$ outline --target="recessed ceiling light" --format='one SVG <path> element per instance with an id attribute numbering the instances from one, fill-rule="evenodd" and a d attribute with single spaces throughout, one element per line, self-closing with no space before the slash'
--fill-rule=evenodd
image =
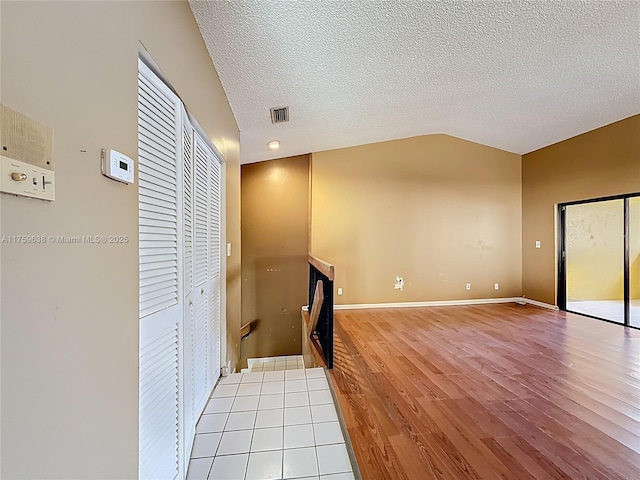
<path id="1" fill-rule="evenodd" d="M 268 147 L 272 150 L 276 150 L 279 148 L 280 144 L 281 143 L 277 140 L 273 140 L 268 143 Z"/>

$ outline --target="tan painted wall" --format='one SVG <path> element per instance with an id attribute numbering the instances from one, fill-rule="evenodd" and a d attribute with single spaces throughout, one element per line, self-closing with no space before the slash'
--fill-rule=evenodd
<path id="1" fill-rule="evenodd" d="M 624 205 L 623 200 L 613 200 L 609 201 L 572 205 L 566 207 L 566 227 L 567 231 L 566 244 L 567 295 L 567 300 L 622 300 L 624 296 Z M 638 248 L 632 244 L 632 251 L 638 252 Z"/>
<path id="2" fill-rule="evenodd" d="M 301 354 L 301 333 L 300 308 L 307 303 L 309 215 L 309 155 L 304 155 L 256 163 L 242 166 L 241 186 L 242 204 L 242 276 L 243 280 L 242 311 L 243 324 L 259 318 L 259 327 L 242 341 L 242 363 L 248 358 Z"/>
<path id="3" fill-rule="evenodd" d="M 523 282 L 523 292 L 526 297 L 555 305 L 557 272 L 556 253 L 556 210 L 559 203 L 640 191 L 640 114 L 528 154 L 523 156 L 522 168 Z M 535 248 L 536 239 L 542 242 L 540 250 Z"/>
<path id="4" fill-rule="evenodd" d="M 521 295 L 521 167 L 520 156 L 445 135 L 432 135 L 385 142 L 312 154 L 312 253 L 336 266 L 336 287 L 344 288 L 344 295 L 335 297 L 335 304 L 378 303 L 505 297 Z M 393 290 L 395 276 L 402 276 L 405 283 L 404 290 Z M 472 283 L 471 291 L 464 290 L 466 283 Z M 500 283 L 500 290 L 494 290 L 494 283 Z"/>
<path id="5" fill-rule="evenodd" d="M 109 146 L 137 158 L 137 59 L 142 42 L 227 160 L 227 235 L 235 250 L 228 268 L 228 323 L 231 331 L 239 331 L 239 273 L 239 222 L 239 131 L 187 2 L 2 2 L 2 103 L 54 128 L 57 198 L 52 204 L 3 195 L 1 221 L 3 235 L 128 235 L 131 241 L 125 245 L 2 245 L 2 478 L 93 478 L 132 479 L 138 476 L 138 329 L 137 188 L 113 182 L 100 175 L 99 149 Z M 228 342 L 234 348 L 238 339 Z"/>

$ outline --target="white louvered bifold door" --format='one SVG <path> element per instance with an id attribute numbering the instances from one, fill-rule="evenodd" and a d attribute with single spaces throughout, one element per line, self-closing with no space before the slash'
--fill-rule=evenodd
<path id="1" fill-rule="evenodd" d="M 211 386 L 215 384 L 220 374 L 220 355 L 221 307 L 220 303 L 221 281 L 220 273 L 221 269 L 221 163 L 213 152 L 209 151 L 209 248 L 209 282 L 210 286 L 209 299 L 209 308 L 210 328 L 209 343 L 211 364 L 210 377 Z"/>
<path id="2" fill-rule="evenodd" d="M 194 258 L 193 262 L 194 278 L 194 294 L 193 369 L 193 412 L 198 415 L 204 405 L 210 384 L 209 379 L 209 335 L 210 331 L 209 320 L 209 209 L 208 195 L 209 161 L 208 149 L 205 143 L 195 133 L 194 152 L 194 179 L 193 183 L 194 217 Z"/>
<path id="3" fill-rule="evenodd" d="M 194 235 L 194 203 L 193 198 L 194 190 L 193 186 L 194 154 L 194 131 L 183 108 L 182 140 L 183 144 L 183 221 L 184 257 L 184 290 L 185 294 L 183 342 L 184 347 L 183 364 L 183 390 L 185 400 L 182 404 L 182 408 L 184 423 L 183 433 L 187 447 L 184 452 L 184 461 L 188 464 L 191 446 L 195 433 L 195 426 L 197 422 L 199 412 L 195 411 L 193 387 L 194 381 L 194 331 L 195 327 L 193 283 Z"/>
<path id="4" fill-rule="evenodd" d="M 154 74 L 140 62 L 138 83 L 139 231 L 139 303 L 140 325 L 139 396 L 139 479 L 173 479 L 183 476 L 184 470 L 181 455 L 180 412 L 181 394 L 181 334 L 183 313 L 182 270 L 182 213 L 181 154 L 180 103 L 173 93 L 158 83 Z"/>

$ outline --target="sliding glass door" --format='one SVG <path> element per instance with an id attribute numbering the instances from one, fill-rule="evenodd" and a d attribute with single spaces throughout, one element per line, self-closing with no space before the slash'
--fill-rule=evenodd
<path id="1" fill-rule="evenodd" d="M 640 328 L 640 196 L 636 196 L 628 199 L 629 224 L 628 233 L 629 244 L 628 248 L 629 254 L 628 258 L 629 268 L 629 325 Z"/>
<path id="2" fill-rule="evenodd" d="M 561 309 L 621 324 L 629 325 L 640 328 L 640 196 L 626 195 L 617 197 L 561 204 L 559 208 L 561 234 L 559 257 L 559 305 Z"/>

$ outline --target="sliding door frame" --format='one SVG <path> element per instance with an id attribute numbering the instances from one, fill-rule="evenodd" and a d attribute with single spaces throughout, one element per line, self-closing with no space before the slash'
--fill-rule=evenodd
<path id="1" fill-rule="evenodd" d="M 640 327 L 630 326 L 630 260 L 629 251 L 630 245 L 629 238 L 630 232 L 629 209 L 629 198 L 640 196 L 640 192 L 568 202 L 560 203 L 557 206 L 557 230 L 558 234 L 557 243 L 557 266 L 558 272 L 557 293 L 558 307 L 560 310 L 582 315 L 588 317 L 632 328 L 640 329 Z M 624 313 L 624 320 L 622 324 L 611 320 L 579 312 L 573 312 L 567 309 L 567 299 L 566 290 L 567 286 L 566 271 L 566 207 L 568 206 L 608 201 L 613 200 L 623 200 L 623 273 L 624 285 L 623 289 Z"/>

